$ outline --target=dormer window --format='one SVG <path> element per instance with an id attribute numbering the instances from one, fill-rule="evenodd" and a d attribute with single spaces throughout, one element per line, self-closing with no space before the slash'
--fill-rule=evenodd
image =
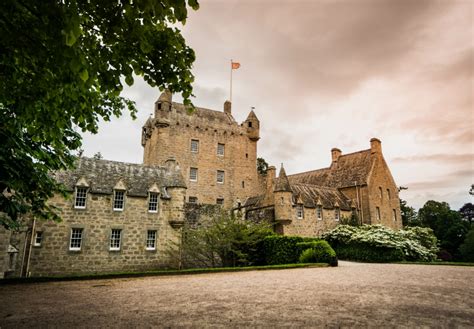
<path id="1" fill-rule="evenodd" d="M 122 211 L 124 208 L 124 199 L 125 191 L 121 190 L 114 190 L 113 211 Z"/>
<path id="2" fill-rule="evenodd" d="M 79 209 L 84 209 L 86 208 L 87 192 L 87 187 L 83 187 L 77 186 L 76 189 L 75 197 L 74 208 Z"/>
<path id="3" fill-rule="evenodd" d="M 149 194 L 149 198 L 148 211 L 151 213 L 156 213 L 158 210 L 158 193 L 154 192 L 150 192 Z"/>

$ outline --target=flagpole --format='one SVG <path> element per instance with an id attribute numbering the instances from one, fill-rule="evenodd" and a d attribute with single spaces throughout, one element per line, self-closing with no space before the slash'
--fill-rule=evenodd
<path id="1" fill-rule="evenodd" d="M 232 104 L 232 70 L 233 72 L 232 64 L 232 60 L 231 58 L 230 73 L 230 98 L 229 100 Z"/>

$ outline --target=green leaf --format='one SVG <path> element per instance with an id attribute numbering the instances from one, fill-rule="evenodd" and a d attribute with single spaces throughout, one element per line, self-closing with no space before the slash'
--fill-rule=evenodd
<path id="1" fill-rule="evenodd" d="M 83 80 L 84 82 L 88 80 L 89 76 L 88 72 L 85 68 L 79 75 L 82 81 Z"/>

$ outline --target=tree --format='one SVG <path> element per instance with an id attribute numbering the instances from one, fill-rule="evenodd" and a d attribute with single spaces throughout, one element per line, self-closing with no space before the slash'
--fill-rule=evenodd
<path id="1" fill-rule="evenodd" d="M 265 160 L 265 159 L 259 157 L 258 159 L 257 157 L 257 172 L 262 175 L 266 175 L 269 166 L 268 164 Z"/>
<path id="2" fill-rule="evenodd" d="M 175 26 L 177 22 L 185 23 L 187 15 L 186 1 L 156 0 L 91 0 L 87 1 L 63 0 L 5 0 L 0 2 L 0 224 L 8 228 L 17 228 L 21 215 L 31 212 L 34 217 L 59 220 L 55 211 L 45 203 L 55 193 L 66 193 L 48 174 L 52 171 L 70 168 L 74 163 L 73 151 L 81 149 L 81 137 L 78 131 L 97 133 L 99 118 L 109 122 L 112 115 L 119 116 L 127 109 L 134 119 L 136 110 L 134 102 L 120 96 L 124 84 L 133 85 L 134 75 L 141 76 L 153 87 L 166 88 L 182 94 L 185 104 L 191 104 L 193 75 L 190 70 L 195 56 Z M 198 8 L 197 0 L 188 0 L 188 5 L 194 9 Z"/>
<path id="3" fill-rule="evenodd" d="M 417 226 L 418 223 L 417 218 L 417 213 L 413 207 L 407 205 L 407 201 L 400 199 L 400 206 L 402 222 L 403 226 Z"/>
<path id="4" fill-rule="evenodd" d="M 467 234 L 465 239 L 463 243 L 460 247 L 460 252 L 463 258 L 463 260 L 467 261 L 474 262 L 474 228 L 471 228 L 471 229 Z"/>
<path id="5" fill-rule="evenodd" d="M 459 254 L 458 248 L 464 240 L 468 230 L 469 230 L 469 224 L 461 219 L 460 213 L 450 209 L 449 204 L 445 202 L 438 202 L 431 200 L 426 202 L 424 206 L 419 211 L 419 222 L 421 226 L 430 227 L 440 242 L 440 246 L 456 258 Z"/>
<path id="6" fill-rule="evenodd" d="M 471 225 L 474 218 L 474 205 L 471 203 L 466 203 L 460 208 L 459 212 L 463 220 L 465 220 L 469 222 Z"/>

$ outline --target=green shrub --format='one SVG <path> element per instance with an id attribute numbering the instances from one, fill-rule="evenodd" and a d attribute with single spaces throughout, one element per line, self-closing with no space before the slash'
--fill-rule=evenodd
<path id="1" fill-rule="evenodd" d="M 332 245 L 340 259 L 355 260 L 371 262 L 386 262 L 407 260 L 414 261 L 432 261 L 436 259 L 437 245 L 437 241 L 430 229 L 422 228 L 411 228 L 404 230 L 395 231 L 381 225 L 363 225 L 359 227 L 355 227 L 346 225 L 338 225 L 336 228 L 324 234 L 322 237 Z"/>
<path id="2" fill-rule="evenodd" d="M 301 247 L 305 245 L 310 247 L 304 250 L 299 257 L 299 261 L 302 263 L 327 263 L 333 266 L 337 266 L 337 260 L 336 253 L 326 241 L 321 240 L 321 241 L 306 242 L 297 244 Z"/>
<path id="3" fill-rule="evenodd" d="M 303 250 L 308 248 L 306 244 L 319 239 L 312 238 L 307 238 L 296 236 L 284 236 L 277 235 L 273 236 L 268 236 L 263 239 L 263 251 L 265 263 L 269 265 L 297 263 L 300 255 Z"/>

